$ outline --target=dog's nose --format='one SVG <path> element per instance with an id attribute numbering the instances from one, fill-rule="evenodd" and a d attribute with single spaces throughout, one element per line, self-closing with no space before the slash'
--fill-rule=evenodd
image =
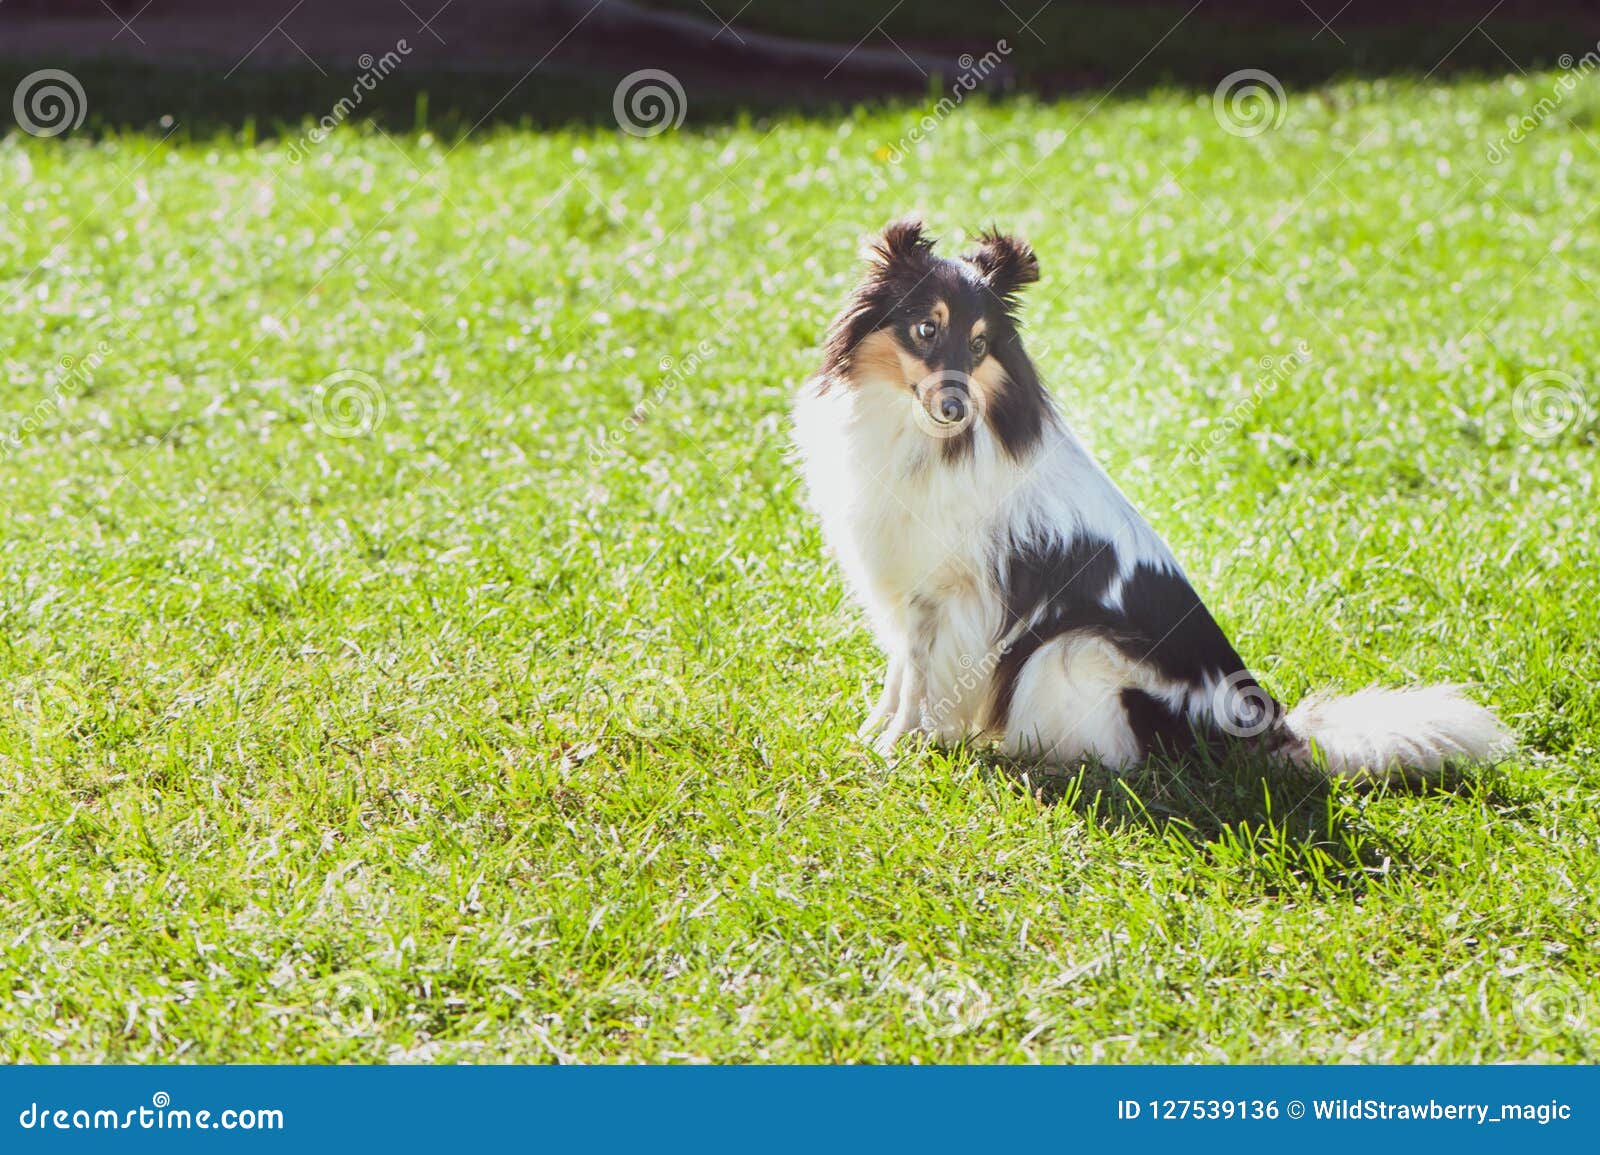
<path id="1" fill-rule="evenodd" d="M 966 412 L 966 404 L 963 398 L 953 393 L 947 393 L 939 400 L 939 415 L 941 420 L 948 424 L 957 424 L 965 418 Z"/>

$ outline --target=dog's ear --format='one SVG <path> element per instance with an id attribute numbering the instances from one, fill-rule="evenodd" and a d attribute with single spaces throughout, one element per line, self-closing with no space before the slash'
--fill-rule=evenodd
<path id="1" fill-rule="evenodd" d="M 979 248 L 965 258 L 978 269 L 984 281 L 996 295 L 1009 304 L 1013 303 L 1020 289 L 1039 280 L 1040 272 L 1037 258 L 1031 246 L 1019 238 L 991 229 L 978 236 Z"/>
<path id="2" fill-rule="evenodd" d="M 926 235 L 922 221 L 914 217 L 907 217 L 890 223 L 881 234 L 869 242 L 866 252 L 867 259 L 874 265 L 885 268 L 925 259 L 932 254 L 934 239 Z"/>

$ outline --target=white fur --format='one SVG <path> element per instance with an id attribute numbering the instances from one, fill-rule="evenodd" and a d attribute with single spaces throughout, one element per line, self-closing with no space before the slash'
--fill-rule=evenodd
<path id="1" fill-rule="evenodd" d="M 1100 638 L 1064 635 L 1042 646 L 1021 672 L 1012 701 L 1012 721 L 1003 740 L 1006 753 L 1057 763 L 1072 762 L 1090 752 L 1109 765 L 1126 766 L 1141 758 L 1140 746 L 1128 725 L 1119 694 L 1124 685 L 1152 686 L 1157 681 L 1114 647 Z"/>
<path id="2" fill-rule="evenodd" d="M 891 381 L 835 382 L 827 389 L 815 380 L 803 388 L 795 413 L 796 441 L 806 485 L 828 542 L 890 661 L 884 692 L 861 732 L 886 753 L 907 733 L 924 733 L 948 742 L 977 732 L 988 700 L 995 663 L 1024 625 L 995 645 L 1002 623 L 1002 601 L 993 579 L 997 555 L 1015 541 L 1074 537 L 1083 530 L 1112 542 L 1125 573 L 1140 561 L 1177 569 L 1166 547 L 1054 413 L 1041 445 L 1024 465 L 1011 461 L 980 421 L 971 458 L 951 467 L 939 459 L 940 444 L 915 420 L 909 391 Z M 1123 686 L 1147 683 L 1130 662 L 1060 639 L 1032 657 L 1018 685 L 1014 727 L 1004 736 L 1008 747 L 1065 762 L 1091 753 L 1116 764 L 1131 760 L 1136 745 L 1115 699 Z M 918 651 L 918 636 L 934 639 Z"/>
<path id="3" fill-rule="evenodd" d="M 821 519 L 824 535 L 889 660 L 883 693 L 860 731 L 885 757 L 909 733 L 950 742 L 982 731 L 998 659 L 1033 622 L 1025 622 L 1002 638 L 1003 594 L 996 586 L 997 560 L 1021 543 L 1070 542 L 1084 532 L 1112 543 L 1120 574 L 1104 598 L 1117 607 L 1123 582 L 1138 564 L 1181 572 L 1170 551 L 1079 442 L 1052 405 L 1041 442 L 1022 463 L 1011 460 L 980 419 L 971 455 L 951 465 L 914 413 L 915 401 L 902 381 L 857 378 L 851 381 L 812 380 L 801 391 L 795 411 L 796 448 L 811 504 Z M 1018 676 L 1005 733 L 993 735 L 1011 752 L 1066 764 L 1091 756 L 1122 767 L 1140 758 L 1140 747 L 1119 701 L 1122 689 L 1136 687 L 1199 720 L 1213 716 L 1215 684 L 1198 689 L 1165 680 L 1153 669 L 1097 639 L 1063 634 L 1039 648 Z M 1347 776 L 1401 766 L 1430 773 L 1451 758 L 1484 759 L 1506 748 L 1505 732 L 1489 713 L 1449 687 L 1403 691 L 1365 691 L 1345 699 L 1310 699 L 1289 716 L 1292 758 L 1309 764 L 1314 746 L 1332 774 Z"/>
<path id="4" fill-rule="evenodd" d="M 1507 731 L 1490 711 L 1466 698 L 1454 684 L 1404 689 L 1367 688 L 1344 697 L 1314 695 L 1303 700 L 1284 719 L 1296 742 L 1286 749 L 1292 759 L 1304 765 L 1322 764 L 1332 777 L 1434 776 L 1449 762 L 1486 762 L 1510 753 L 1513 744 Z"/>

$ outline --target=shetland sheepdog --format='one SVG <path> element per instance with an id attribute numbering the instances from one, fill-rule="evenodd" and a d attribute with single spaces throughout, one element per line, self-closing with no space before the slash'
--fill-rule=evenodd
<path id="1" fill-rule="evenodd" d="M 826 539 L 888 660 L 884 688 L 860 735 L 886 758 L 907 734 L 945 743 L 989 737 L 1011 756 L 1068 765 L 1089 759 L 1123 769 L 1157 752 L 1242 743 L 1265 754 L 1346 778 L 1427 778 L 1452 762 L 1485 762 L 1510 751 L 1509 735 L 1493 715 L 1451 686 L 1363 690 L 1344 697 L 1313 696 L 1288 711 L 1256 681 L 1165 545 L 1074 435 L 1024 349 L 1018 322 L 1019 292 L 1039 278 L 1038 260 L 1026 242 L 991 230 L 958 260 L 940 256 L 919 221 L 893 223 L 870 245 L 866 274 L 827 333 L 821 372 L 802 387 L 795 409 L 795 440 L 803 477 Z"/>

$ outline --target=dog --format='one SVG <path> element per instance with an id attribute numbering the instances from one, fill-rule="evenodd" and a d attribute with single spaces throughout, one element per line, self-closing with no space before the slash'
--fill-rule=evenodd
<path id="1" fill-rule="evenodd" d="M 888 661 L 882 694 L 859 734 L 887 759 L 908 734 L 946 743 L 987 738 L 1016 758 L 1070 765 L 1090 759 L 1123 770 L 1154 754 L 1239 744 L 1337 778 L 1428 778 L 1455 762 L 1488 762 L 1511 751 L 1510 735 L 1493 714 L 1450 685 L 1395 690 L 1371 687 L 1344 697 L 1312 696 L 1288 711 L 1256 681 L 1163 542 L 1072 432 L 1024 348 L 1018 322 L 1019 294 L 1041 275 L 1034 250 L 1016 237 L 989 230 L 959 260 L 941 256 L 920 221 L 893 222 L 869 247 L 867 272 L 826 335 L 821 372 L 802 386 L 794 408 L 794 442 L 805 487 L 824 536 Z"/>

